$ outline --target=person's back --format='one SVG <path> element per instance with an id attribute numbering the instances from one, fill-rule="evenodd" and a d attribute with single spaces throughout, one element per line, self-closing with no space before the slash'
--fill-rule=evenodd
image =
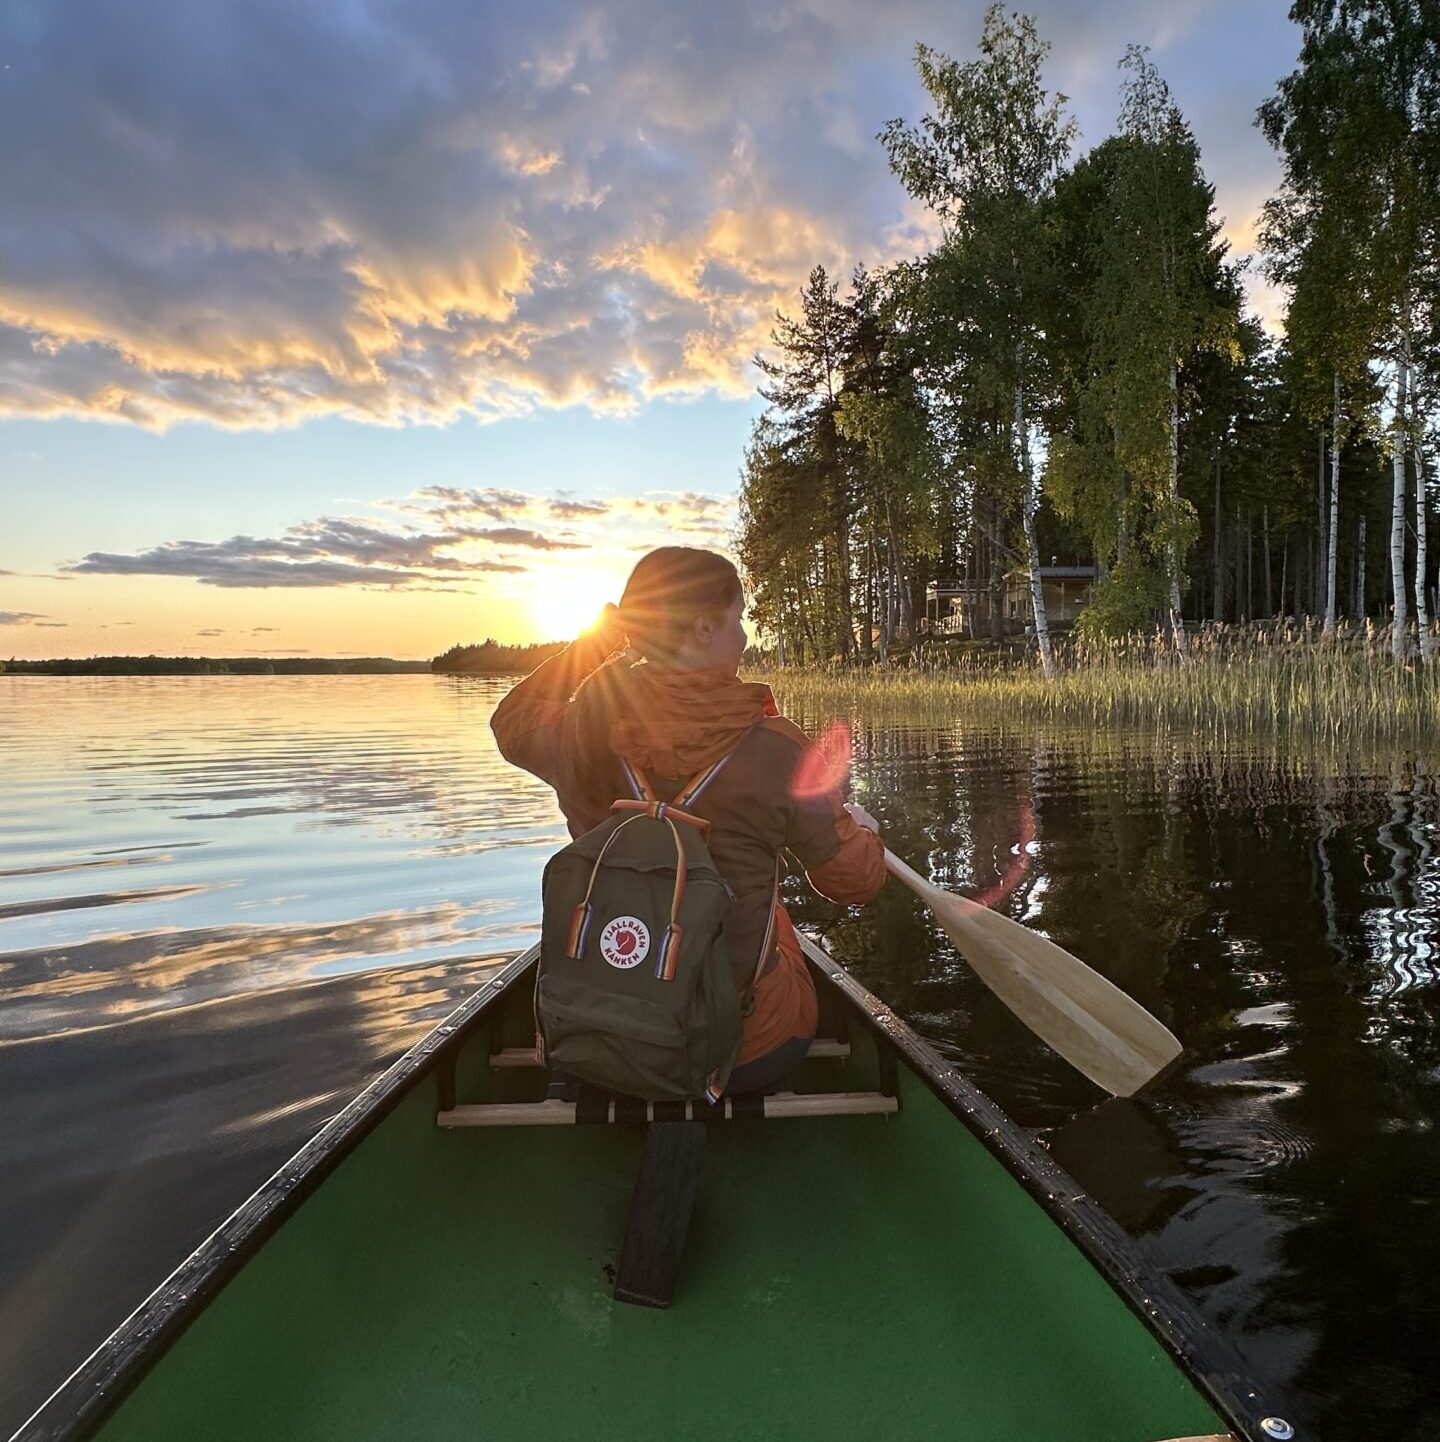
<path id="1" fill-rule="evenodd" d="M 603 822 L 616 798 L 653 796 L 664 801 L 697 775 L 704 781 L 688 808 L 710 822 L 709 847 L 717 868 L 735 896 L 725 919 L 725 936 L 737 991 L 747 1008 L 739 1060 L 729 1082 L 731 1091 L 758 1089 L 780 1081 L 803 1056 L 816 1025 L 816 996 L 797 941 L 777 894 L 780 853 L 788 849 L 800 860 L 817 891 L 840 903 L 870 900 L 885 882 L 883 852 L 871 818 L 858 808 L 847 808 L 836 790 L 801 795 L 793 782 L 809 742 L 798 728 L 778 715 L 768 688 L 739 680 L 737 670 L 744 644 L 740 579 L 729 562 L 711 552 L 665 547 L 642 558 L 633 572 L 618 610 L 610 606 L 598 626 L 514 688 L 496 709 L 492 723 L 502 755 L 553 785 L 574 836 Z"/>

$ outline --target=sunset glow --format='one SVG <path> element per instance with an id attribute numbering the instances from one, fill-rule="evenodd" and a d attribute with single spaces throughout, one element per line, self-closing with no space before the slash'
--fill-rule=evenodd
<path id="1" fill-rule="evenodd" d="M 760 403 L 752 360 L 816 263 L 838 276 L 916 256 L 936 241 L 936 220 L 896 184 L 874 135 L 892 116 L 918 113 L 914 39 L 959 53 L 973 44 L 980 7 L 920 3 L 898 24 L 882 10 L 826 6 L 769 14 L 668 5 L 592 12 L 487 5 L 421 12 L 377 4 L 205 6 L 182 36 L 119 7 L 18 3 L 0 17 L 0 128 L 23 141 L 0 154 L 7 211 L 23 220 L 0 235 L 0 657 L 118 652 L 429 655 L 455 642 L 568 635 L 591 618 L 647 544 L 729 545 L 738 465 Z M 1103 135 L 1114 119 L 1114 58 L 1130 40 L 1153 46 L 1204 144 L 1236 251 L 1249 250 L 1276 164 L 1250 116 L 1294 51 L 1293 27 L 1240 6 L 1116 5 L 1091 15 L 1050 0 L 1036 8 L 1083 132 Z M 1228 89 L 1205 83 L 1222 55 Z M 1257 308 L 1274 309 L 1252 271 Z M 1247 45 L 1230 43 L 1243 12 Z"/>

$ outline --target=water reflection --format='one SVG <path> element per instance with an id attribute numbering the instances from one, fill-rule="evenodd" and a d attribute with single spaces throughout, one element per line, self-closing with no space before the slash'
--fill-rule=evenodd
<path id="1" fill-rule="evenodd" d="M 1178 737 L 977 735 L 960 726 L 869 735 L 857 748 L 857 783 L 896 850 L 950 885 L 993 885 L 1027 804 L 1036 818 L 1030 866 L 1007 908 L 1104 972 L 1166 1022 L 1187 1045 L 1183 1059 L 1153 1090 L 1132 1101 L 1105 1100 L 1034 1042 L 975 979 L 907 892 L 887 893 L 872 913 L 851 920 L 793 890 L 791 899 L 869 981 L 1047 1143 L 1066 1167 L 1156 1256 L 1256 1365 L 1297 1394 L 1294 1409 L 1321 1437 L 1440 1435 L 1440 1399 L 1429 1358 L 1440 1306 L 1426 1281 L 1440 1262 L 1440 1235 L 1432 1225 L 1440 1161 L 1434 1126 L 1440 1103 L 1436 1014 L 1436 789 L 1423 759 L 1198 751 Z"/>
<path id="2" fill-rule="evenodd" d="M 1187 1045 L 1183 1060 L 1141 1099 L 1106 1100 L 1028 1034 L 970 972 L 910 893 L 892 886 L 865 912 L 838 912 L 787 881 L 787 899 L 871 985 L 1047 1145 L 1280 1387 L 1318 1437 L 1440 1435 L 1430 1353 L 1440 1309 L 1428 1280 L 1440 1259 L 1433 1209 L 1440 1190 L 1440 1049 L 1436 1026 L 1440 811 L 1430 758 L 1196 746 L 1179 736 L 1055 732 L 1019 735 L 930 723 L 855 729 L 855 786 L 897 852 L 947 886 L 1004 896 L 998 903 L 1104 972 L 1166 1022 Z M 0 1116 L 0 1231 L 15 1243 L 0 1259 L 0 1333 L 27 1339 L 0 1367 L 0 1423 L 54 1379 L 223 1212 L 368 1076 L 535 931 L 539 871 L 564 832 L 548 791 L 498 760 L 486 723 L 505 682 L 327 676 L 323 678 L 0 678 L 0 1082 L 12 1104 Z"/>

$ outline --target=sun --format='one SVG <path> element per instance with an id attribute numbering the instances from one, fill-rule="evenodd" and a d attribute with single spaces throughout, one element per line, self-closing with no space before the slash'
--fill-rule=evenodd
<path id="1" fill-rule="evenodd" d="M 571 640 L 594 624 L 606 602 L 618 602 L 624 579 L 608 571 L 564 567 L 537 573 L 532 578 L 528 603 L 535 639 L 542 642 Z"/>

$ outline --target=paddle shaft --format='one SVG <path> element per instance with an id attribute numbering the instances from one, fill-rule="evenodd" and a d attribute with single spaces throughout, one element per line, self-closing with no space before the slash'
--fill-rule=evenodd
<path id="1" fill-rule="evenodd" d="M 908 887 L 923 899 L 929 901 L 931 893 L 941 890 L 936 885 L 921 875 L 887 848 L 884 851 L 885 864 L 888 870 Z"/>

